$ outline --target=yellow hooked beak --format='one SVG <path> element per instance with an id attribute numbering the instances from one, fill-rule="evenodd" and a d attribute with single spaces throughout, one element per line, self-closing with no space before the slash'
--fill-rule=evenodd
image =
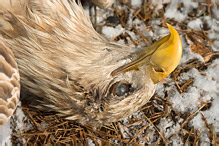
<path id="1" fill-rule="evenodd" d="M 135 60 L 115 70 L 110 74 L 113 75 L 113 76 L 117 74 L 135 69 L 138 69 L 138 67 L 148 63 L 149 67 L 146 73 L 150 74 L 150 76 L 152 80 L 155 84 L 165 78 L 176 68 L 180 61 L 182 54 L 182 45 L 180 37 L 178 33 L 171 25 L 167 24 L 168 27 L 170 31 L 170 35 L 166 36 L 153 44 L 137 54 L 138 58 Z"/>

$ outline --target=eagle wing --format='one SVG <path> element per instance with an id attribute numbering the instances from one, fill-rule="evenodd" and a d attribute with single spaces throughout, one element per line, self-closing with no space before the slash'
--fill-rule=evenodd
<path id="1" fill-rule="evenodd" d="M 15 110 L 19 101 L 20 95 L 20 78 L 16 61 L 15 60 L 14 56 L 11 50 L 7 47 L 6 46 L 1 38 L 0 39 L 0 127 L 6 123 L 8 121 Z"/>

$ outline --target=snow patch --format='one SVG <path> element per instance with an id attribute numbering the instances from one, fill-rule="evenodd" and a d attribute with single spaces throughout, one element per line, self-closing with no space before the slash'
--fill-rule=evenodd
<path id="1" fill-rule="evenodd" d="M 132 0 L 131 3 L 132 6 L 137 7 L 142 5 L 143 1 L 141 0 Z"/>
<path id="2" fill-rule="evenodd" d="M 95 144 L 92 139 L 88 138 L 87 139 L 87 145 L 90 146 L 95 146 Z"/>
<path id="3" fill-rule="evenodd" d="M 190 27 L 192 29 L 197 29 L 201 30 L 203 25 L 203 23 L 200 18 L 196 18 L 198 19 L 193 20 L 188 23 L 188 27 Z"/>
<path id="4" fill-rule="evenodd" d="M 102 30 L 102 34 L 103 34 L 107 37 L 112 39 L 113 38 L 117 36 L 123 32 L 124 32 L 125 29 L 120 25 L 116 26 L 115 28 L 107 26 L 103 26 Z"/>
<path id="5" fill-rule="evenodd" d="M 11 140 L 10 142 L 12 131 L 10 128 L 10 120 L 4 125 L 2 125 L 4 126 L 0 128 L 0 145 L 4 146 L 3 145 L 9 146 L 12 145 Z"/>
<path id="6" fill-rule="evenodd" d="M 172 8 L 168 9 L 167 9 L 164 15 L 165 15 L 166 18 L 174 18 L 175 20 L 180 22 L 184 20 L 186 17 L 185 15 L 178 11 L 177 10 L 176 8 L 170 9 Z"/>

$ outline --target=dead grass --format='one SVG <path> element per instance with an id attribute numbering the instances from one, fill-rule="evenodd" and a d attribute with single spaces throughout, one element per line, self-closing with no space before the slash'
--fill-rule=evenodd
<path id="1" fill-rule="evenodd" d="M 173 137 L 178 136 L 186 144 L 193 144 L 195 145 L 200 144 L 200 136 L 203 130 L 202 128 L 197 130 L 189 125 L 190 120 L 202 110 L 206 110 L 210 108 L 211 104 L 211 101 L 203 102 L 194 113 L 180 113 L 174 109 L 169 101 L 170 93 L 165 93 L 165 98 L 161 98 L 156 93 L 147 104 L 140 109 L 142 116 L 142 118 L 133 117 L 128 119 L 128 124 L 119 121 L 96 129 L 87 126 L 83 126 L 78 123 L 71 121 L 64 120 L 53 113 L 45 113 L 26 107 L 23 108 L 24 113 L 28 118 L 25 122 L 30 124 L 30 127 L 22 131 L 14 131 L 12 141 L 14 144 L 23 143 L 22 139 L 24 139 L 27 144 L 59 144 L 82 145 L 88 145 L 88 139 L 92 140 L 97 145 L 112 145 L 116 143 L 122 145 L 126 145 L 130 144 L 137 145 L 143 141 L 148 142 L 150 137 L 154 137 L 154 141 L 155 145 L 168 144 Z M 172 73 L 171 77 L 176 87 L 181 94 L 187 91 L 187 88 L 193 85 L 193 79 L 192 78 L 184 82 L 180 81 L 181 74 L 188 71 L 193 68 L 198 69 L 205 76 L 205 70 L 210 63 L 219 55 L 219 52 L 212 51 L 212 40 L 207 37 L 208 30 L 207 25 L 205 30 L 202 31 L 198 30 L 188 30 L 185 21 L 180 23 L 172 19 L 166 19 L 164 16 L 165 7 L 169 5 L 169 3 L 164 3 L 164 8 L 157 10 L 155 6 L 150 3 L 144 3 L 141 8 L 133 9 L 128 1 L 124 0 L 120 0 L 120 5 L 126 5 L 128 9 L 121 9 L 115 5 L 113 9 L 114 16 L 119 18 L 121 26 L 125 27 L 129 18 L 130 10 L 134 10 L 133 19 L 137 18 L 147 25 L 144 31 L 153 30 L 150 23 L 153 19 L 161 18 L 161 21 L 157 25 L 164 27 L 166 27 L 166 22 L 174 26 L 179 26 L 179 33 L 183 35 L 190 46 L 192 52 L 200 54 L 204 59 L 204 63 L 201 63 L 198 59 L 189 60 L 185 63 L 178 66 L 176 70 Z M 133 45 L 138 46 L 139 43 L 143 43 L 147 45 L 151 44 L 154 40 L 154 38 L 144 36 L 142 31 L 138 30 L 134 24 L 129 30 L 133 32 L 141 38 L 137 41 L 127 33 L 122 33 L 113 39 L 117 41 L 121 39 L 127 42 L 128 37 L 133 43 L 126 45 Z M 176 123 L 181 119 L 184 119 L 180 123 L 180 128 L 174 133 L 167 137 L 164 132 L 160 131 L 157 127 L 160 123 L 161 120 L 170 120 Z M 203 114 L 201 119 L 205 122 L 203 126 L 208 130 L 208 136 L 211 144 L 219 144 L 219 141 L 216 136 L 213 125 L 209 125 Z M 207 15 L 212 16 L 212 4 L 208 2 L 206 3 L 200 3 L 196 11 L 202 10 L 203 15 Z M 197 14 L 191 11 L 186 21 L 190 21 L 198 17 Z M 164 87 L 168 87 L 167 82 Z M 110 23 L 111 26 L 116 24 Z M 178 7 L 182 7 L 181 3 Z"/>

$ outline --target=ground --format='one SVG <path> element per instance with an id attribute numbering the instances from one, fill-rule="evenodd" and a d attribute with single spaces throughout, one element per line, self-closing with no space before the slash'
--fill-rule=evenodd
<path id="1" fill-rule="evenodd" d="M 122 145 L 131 144 L 197 144 L 201 145 L 212 144 L 219 144 L 219 110 L 216 108 L 219 107 L 219 80 L 218 76 L 219 72 L 219 46 L 218 7 L 219 3 L 212 0 L 208 0 L 200 3 L 187 1 L 183 2 L 155 1 L 144 4 L 142 0 L 120 0 L 115 3 L 112 8 L 105 10 L 97 9 L 97 19 L 92 18 L 95 28 L 101 33 L 110 39 L 137 49 L 141 49 L 146 47 L 153 42 L 168 34 L 169 32 L 166 25 L 168 23 L 175 27 L 179 33 L 182 40 L 183 48 L 183 55 L 179 65 L 173 73 L 168 77 L 164 83 L 158 83 L 157 89 L 155 94 L 148 103 L 137 112 L 123 120 L 95 129 L 75 123 L 71 121 L 67 121 L 51 113 L 43 113 L 20 105 L 9 123 L 0 129 L 0 144 L 6 143 L 9 145 L 19 143 L 40 144 L 44 143 L 77 144 L 95 145 L 116 144 Z"/>

